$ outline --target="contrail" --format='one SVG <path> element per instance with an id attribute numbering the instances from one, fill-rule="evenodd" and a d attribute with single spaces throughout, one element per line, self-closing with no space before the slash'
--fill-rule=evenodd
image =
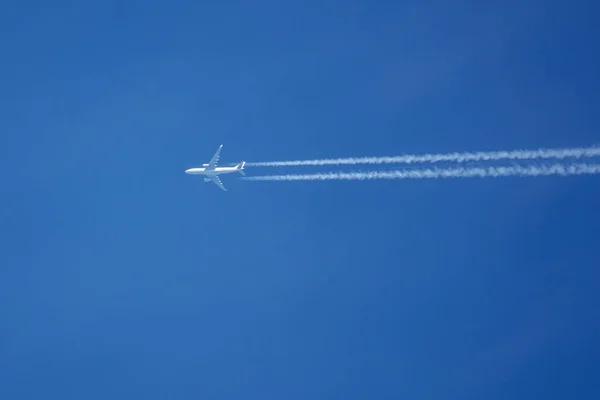
<path id="1" fill-rule="evenodd" d="M 507 177 L 512 176 L 531 177 L 556 175 L 560 176 L 579 175 L 588 175 L 600 173 L 600 164 L 556 164 L 552 165 L 524 166 L 492 167 L 483 168 L 479 167 L 467 168 L 444 168 L 385 171 L 341 173 L 341 172 L 306 174 L 273 175 L 244 177 L 239 179 L 255 181 L 305 181 L 328 180 L 368 180 L 391 179 L 423 179 L 491 177 Z"/>
<path id="2" fill-rule="evenodd" d="M 399 164 L 451 162 L 486 161 L 509 160 L 522 160 L 579 158 L 587 158 L 600 156 L 600 146 L 593 146 L 595 147 L 548 149 L 503 151 L 485 152 L 472 152 L 436 154 L 410 155 L 375 157 L 357 157 L 325 159 L 285 161 L 251 162 L 247 163 L 248 166 L 260 166 L 264 167 L 269 166 L 313 166 L 336 165 L 377 164 Z"/>

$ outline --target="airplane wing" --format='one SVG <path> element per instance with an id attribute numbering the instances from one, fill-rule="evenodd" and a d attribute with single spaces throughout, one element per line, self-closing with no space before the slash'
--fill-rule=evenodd
<path id="1" fill-rule="evenodd" d="M 218 162 L 220 153 L 223 146 L 224 145 L 220 145 L 213 156 L 208 165 L 208 168 L 213 169 L 215 168 Z"/>
<path id="2" fill-rule="evenodd" d="M 226 189 L 218 176 L 219 175 L 214 175 L 216 176 L 211 176 L 210 179 L 220 188 L 224 191 L 227 191 L 227 189 Z"/>

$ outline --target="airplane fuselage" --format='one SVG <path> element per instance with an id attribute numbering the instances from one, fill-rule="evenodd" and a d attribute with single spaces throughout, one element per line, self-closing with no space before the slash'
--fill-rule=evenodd
<path id="1" fill-rule="evenodd" d="M 234 166 L 235 167 L 217 167 L 213 169 L 206 169 L 205 167 L 191 168 L 185 171 L 186 174 L 195 175 L 201 175 L 212 176 L 236 172 L 240 172 L 238 168 Z"/>

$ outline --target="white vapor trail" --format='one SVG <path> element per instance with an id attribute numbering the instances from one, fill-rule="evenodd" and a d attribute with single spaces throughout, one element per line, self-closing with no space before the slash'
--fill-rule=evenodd
<path id="1" fill-rule="evenodd" d="M 251 162 L 247 163 L 248 166 L 260 166 L 264 167 L 269 166 L 313 166 L 336 165 L 377 164 L 399 164 L 451 162 L 514 160 L 558 159 L 573 158 L 587 158 L 600 156 L 600 146 L 583 148 L 566 148 L 552 149 L 522 150 L 483 152 L 471 152 L 438 154 L 408 155 L 376 157 L 357 157 L 325 159 L 285 161 Z"/>
<path id="2" fill-rule="evenodd" d="M 271 175 L 244 177 L 239 179 L 255 181 L 305 181 L 328 180 L 368 180 L 391 179 L 438 179 L 442 178 L 507 177 L 512 176 L 531 177 L 556 175 L 560 176 L 600 174 L 600 164 L 554 164 L 552 165 L 524 166 L 457 168 L 445 168 L 385 171 L 361 172 L 354 172 L 344 173 L 340 172 L 305 174 Z"/>

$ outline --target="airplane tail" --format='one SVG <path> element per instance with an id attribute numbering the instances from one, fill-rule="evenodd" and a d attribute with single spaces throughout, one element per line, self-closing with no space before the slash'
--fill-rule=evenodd
<path id="1" fill-rule="evenodd" d="M 244 161 L 237 165 L 237 169 L 239 173 L 245 176 L 244 168 L 246 163 L 245 161 Z"/>

